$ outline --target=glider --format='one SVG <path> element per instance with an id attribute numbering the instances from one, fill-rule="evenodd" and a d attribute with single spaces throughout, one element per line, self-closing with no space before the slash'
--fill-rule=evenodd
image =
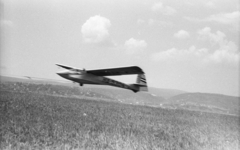
<path id="1" fill-rule="evenodd" d="M 143 91 L 148 91 L 148 89 L 145 74 L 142 69 L 136 66 L 113 68 L 104 69 L 90 70 L 80 69 L 63 65 L 59 64 L 56 64 L 56 65 L 65 69 L 67 69 L 56 73 L 60 76 L 71 81 L 79 83 L 80 86 L 83 86 L 85 84 L 107 85 L 108 85 L 126 89 L 131 90 L 136 93 L 136 92 Z M 135 84 L 127 84 L 108 78 L 105 76 L 110 76 L 127 75 L 131 75 L 133 74 L 137 74 L 137 80 Z"/>

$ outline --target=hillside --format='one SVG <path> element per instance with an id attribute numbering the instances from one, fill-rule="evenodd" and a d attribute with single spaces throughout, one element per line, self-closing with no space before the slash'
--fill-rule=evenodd
<path id="1" fill-rule="evenodd" d="M 80 87 L 73 84 L 60 85 L 56 84 L 43 84 L 37 83 L 39 84 L 24 82 L 1 82 L 0 87 L 1 90 L 6 91 L 17 91 L 23 93 L 37 93 L 47 95 L 60 96 L 76 98 L 86 98 L 98 100 L 111 101 L 123 103 L 142 105 L 157 106 L 158 106 L 165 101 L 165 99 L 160 97 L 154 96 L 150 94 L 145 92 L 143 93 L 134 93 L 131 91 L 122 89 L 114 88 L 110 89 L 106 88 L 99 88 L 102 86 L 96 87 L 92 86 Z"/>
<path id="2" fill-rule="evenodd" d="M 1 76 L 1 82 L 0 86 L 1 90 L 12 91 L 20 91 L 23 93 L 37 93 L 58 96 L 70 97 L 75 98 L 80 98 L 100 100 L 122 103 L 138 105 L 144 105 L 158 107 L 174 109 L 184 109 L 197 111 L 228 114 L 239 115 L 240 102 L 239 97 L 236 97 L 218 94 L 202 93 L 187 93 L 183 91 L 179 90 L 167 89 L 161 89 L 157 88 L 149 87 L 149 92 L 142 92 L 134 93 L 129 90 L 108 86 L 92 85 L 85 85 L 82 87 L 78 86 L 78 84 L 74 84 L 69 82 L 65 82 L 53 80 L 48 80 L 38 79 L 30 78 L 32 79 L 23 78 L 9 77 Z"/>
<path id="3" fill-rule="evenodd" d="M 4 76 L 0 76 L 0 80 L 2 83 L 7 82 L 18 82 L 40 84 L 45 84 L 60 85 L 73 87 L 74 86 L 81 88 L 78 84 L 73 84 L 72 82 L 61 80 L 54 80 L 38 78 L 30 77 L 16 77 Z M 172 89 L 166 89 L 150 87 L 148 93 L 155 97 L 160 97 L 161 100 L 170 98 L 170 97 L 178 95 L 186 92 L 184 91 Z M 132 96 L 136 94 L 131 91 L 110 86 L 92 85 L 85 85 L 82 87 L 87 88 L 91 88 L 105 93 L 110 94 L 115 91 L 117 91 L 123 94 L 129 95 Z M 145 94 L 139 94 L 142 95 L 147 95 Z M 111 91 L 112 92 L 107 92 L 107 91 Z M 140 92 L 143 93 L 145 92 Z M 134 94 L 131 94 L 132 93 Z"/>
<path id="4" fill-rule="evenodd" d="M 149 91 L 150 93 L 155 95 L 158 96 L 162 97 L 166 99 L 167 99 L 174 96 L 185 93 L 186 93 L 188 92 L 174 89 L 167 89 L 159 88 L 149 87 Z"/>
<path id="5" fill-rule="evenodd" d="M 182 94 L 169 98 L 166 103 L 163 104 L 164 107 L 180 108 L 185 109 L 201 111 L 205 111 L 218 113 L 222 113 L 239 115 L 240 99 L 239 97 L 230 96 L 218 94 L 202 93 L 186 93 Z"/>
<path id="6" fill-rule="evenodd" d="M 56 80 L 50 79 L 38 78 L 34 77 L 22 76 L 18 77 L 20 76 L 8 76 L 0 75 L 0 81 L 1 83 L 10 82 L 18 82 L 27 83 L 42 84 L 47 84 L 62 85 L 70 85 L 73 83 L 68 81 L 62 80 Z"/>
<path id="7" fill-rule="evenodd" d="M 17 88 L 15 89 L 22 88 L 22 90 L 27 89 L 32 89 L 27 87 L 30 86 L 34 86 L 35 88 L 34 89 L 38 89 L 38 90 L 34 92 L 43 92 L 41 93 L 48 91 L 48 94 L 52 94 L 57 93 L 61 93 L 62 96 L 69 96 L 80 97 L 88 95 L 91 93 L 90 95 L 103 95 L 99 97 L 107 97 L 108 101 L 110 99 L 114 101 L 132 104 L 145 105 L 155 105 L 159 106 L 161 103 L 165 101 L 165 98 L 160 95 L 162 94 L 154 95 L 156 94 L 153 95 L 148 92 L 144 92 L 134 93 L 132 91 L 124 89 L 112 87 L 111 86 L 91 85 L 85 85 L 82 87 L 78 86 L 78 84 L 74 84 L 70 82 L 62 82 L 55 80 L 51 80 L 32 78 L 31 79 L 23 77 L 22 78 L 10 77 L 6 76 L 2 76 L 1 75 L 0 80 L 2 84 L 8 84 L 13 86 L 9 87 L 14 87 L 12 84 L 18 84 L 14 86 Z M 164 92 L 157 92 L 160 93 L 166 93 Z M 40 88 L 36 88 L 37 85 Z M 23 86 L 24 88 L 20 87 Z M 156 88 L 155 91 L 157 91 Z"/>
<path id="8" fill-rule="evenodd" d="M 15 149 L 63 149 L 67 150 L 74 149 L 107 149 L 123 150 L 166 149 L 171 149 L 184 150 L 189 149 L 193 150 L 208 149 L 226 149 L 237 150 L 239 146 L 239 117 L 229 115 L 201 112 L 176 109 L 166 109 L 143 106 L 103 101 L 99 100 L 82 98 L 75 98 L 62 95 L 66 89 L 53 95 L 46 94 L 48 89 L 54 89 L 53 87 L 49 88 L 45 88 L 45 94 L 34 92 L 34 88 L 36 91 L 43 91 L 44 86 L 40 85 L 34 86 L 28 86 L 28 93 L 21 89 L 27 87 L 22 85 L 15 84 L 15 87 L 22 86 L 14 91 L 0 90 L 0 149 L 6 150 Z M 94 95 L 95 97 L 101 95 Z M 95 94 L 90 92 L 89 94 Z"/>

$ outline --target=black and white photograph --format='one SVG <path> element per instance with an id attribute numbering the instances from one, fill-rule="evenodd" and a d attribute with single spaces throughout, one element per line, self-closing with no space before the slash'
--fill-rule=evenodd
<path id="1" fill-rule="evenodd" d="M 234 0 L 91 0 L 0 0 L 0 150 L 124 150 L 240 150 L 240 0 Z"/>

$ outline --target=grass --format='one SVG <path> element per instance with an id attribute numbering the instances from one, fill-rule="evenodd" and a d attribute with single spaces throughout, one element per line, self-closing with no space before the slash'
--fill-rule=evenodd
<path id="1" fill-rule="evenodd" d="M 156 108 L 144 106 L 137 106 L 110 102 L 87 100 L 82 99 L 53 96 L 36 93 L 25 93 L 6 91 L 1 91 L 0 96 L 0 149 L 90 149 L 101 149 L 118 150 L 122 149 L 131 150 L 135 149 L 140 150 L 153 150 L 157 149 L 168 150 L 196 150 L 200 149 L 207 150 L 219 149 L 230 150 L 235 150 L 239 149 L 239 141 L 240 137 L 239 132 L 240 126 L 239 117 L 217 114 L 196 112 L 183 110 L 175 110 Z"/>

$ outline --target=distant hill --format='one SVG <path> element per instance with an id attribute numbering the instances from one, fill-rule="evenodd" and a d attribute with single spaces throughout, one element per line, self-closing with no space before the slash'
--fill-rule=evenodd
<path id="1" fill-rule="evenodd" d="M 174 89 L 165 89 L 159 88 L 149 87 L 149 92 L 157 96 L 164 97 L 162 98 L 168 99 L 168 98 L 181 94 L 186 93 L 188 92 Z"/>
<path id="2" fill-rule="evenodd" d="M 91 87 L 88 88 L 95 92 L 103 95 L 107 95 L 112 98 L 117 100 L 117 101 L 126 103 L 135 104 L 147 105 L 156 106 L 156 105 L 158 106 L 165 101 L 165 98 L 159 96 L 155 96 L 146 92 L 141 92 L 135 93 L 129 90 L 117 88 L 113 88 L 105 87 L 105 88 L 100 86 L 97 86 L 89 88 Z"/>
<path id="3" fill-rule="evenodd" d="M 31 77 L 23 77 L 5 76 L 0 76 L 0 82 L 23 82 L 41 84 L 53 84 L 69 86 L 78 86 L 78 84 L 73 84 L 72 82 L 61 80 L 56 80 L 46 79 Z M 155 97 L 160 97 L 161 101 L 163 99 L 167 99 L 174 96 L 184 93 L 186 93 L 186 91 L 184 91 L 173 89 L 167 89 L 150 87 L 147 89 L 149 89 L 148 93 Z M 110 86 L 92 85 L 85 85 L 82 87 L 87 88 L 102 89 L 106 89 L 104 91 L 109 90 L 112 91 L 118 91 L 123 94 L 129 95 L 129 93 L 133 93 L 132 95 L 135 95 L 133 92 L 128 90 L 122 89 L 115 87 Z M 140 92 L 136 94 L 143 93 L 145 92 Z M 102 92 L 103 92 L 102 90 L 98 90 Z M 147 94 L 143 94 L 141 95 L 145 95 Z M 107 93 L 110 94 L 112 93 Z"/>
<path id="4" fill-rule="evenodd" d="M 162 105 L 166 107 L 179 108 L 193 110 L 220 113 L 232 114 L 239 115 L 240 101 L 240 97 L 229 96 L 220 94 L 202 93 L 185 93 L 170 98 Z"/>
<path id="5" fill-rule="evenodd" d="M 115 102 L 131 104 L 140 105 L 145 105 L 157 107 L 161 107 L 169 109 L 185 109 L 197 111 L 203 111 L 217 113 L 231 114 L 235 115 L 239 115 L 240 101 L 239 97 L 230 96 L 218 94 L 202 93 L 188 93 L 184 91 L 172 89 L 164 89 L 149 87 L 149 92 L 141 92 L 135 93 L 129 90 L 114 87 L 110 86 L 90 85 L 85 85 L 81 87 L 77 84 L 72 83 L 67 81 L 48 80 L 44 79 L 23 77 L 22 78 L 14 77 L 0 76 L 1 86 L 0 85 L 1 90 L 5 90 L 25 92 L 36 92 L 42 94 L 70 97 L 78 97 L 99 100 L 113 101 Z"/>
<path id="6" fill-rule="evenodd" d="M 6 76 L 0 75 L 0 82 L 4 83 L 5 82 L 25 82 L 29 83 L 44 84 L 52 84 L 69 85 L 73 83 L 71 82 L 70 82 L 62 80 L 45 79 L 43 78 L 30 77 L 26 76 L 19 77 L 11 76 Z"/>
<path id="7" fill-rule="evenodd" d="M 78 84 L 74 84 L 70 82 L 59 82 L 55 80 L 47 80 L 32 78 L 31 79 L 27 78 L 21 78 L 1 76 L 0 80 L 2 84 L 1 89 L 7 90 L 11 90 L 23 92 L 35 92 L 43 94 L 55 95 L 73 97 L 83 97 L 96 98 L 104 100 L 113 101 L 123 103 L 142 105 L 158 106 L 166 100 L 162 97 L 158 96 L 154 96 L 150 94 L 147 92 L 143 92 L 135 93 L 129 90 L 108 86 L 90 85 L 85 85 L 81 88 Z"/>

